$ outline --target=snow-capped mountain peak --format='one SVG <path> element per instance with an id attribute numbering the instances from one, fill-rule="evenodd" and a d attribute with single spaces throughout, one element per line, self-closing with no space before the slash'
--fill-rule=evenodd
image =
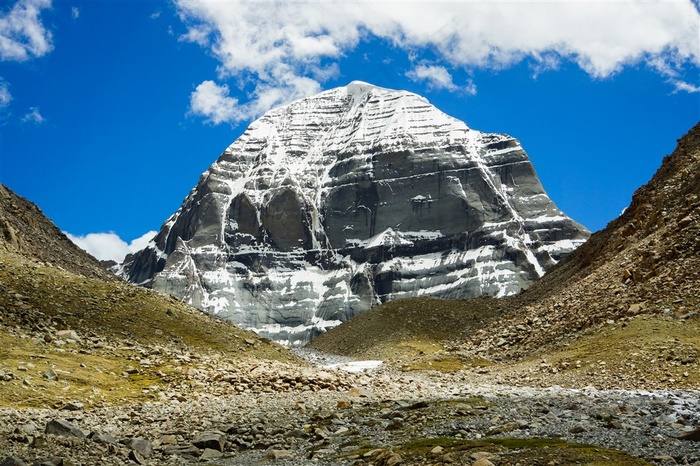
<path id="1" fill-rule="evenodd" d="M 164 224 L 153 245 L 135 255 L 122 269 L 129 280 L 172 293 L 198 306 L 272 338 L 297 344 L 308 341 L 313 335 L 383 301 L 424 294 L 457 298 L 484 295 L 504 296 L 518 292 L 587 238 L 588 232 L 559 211 L 545 193 L 519 141 L 505 135 L 480 133 L 437 109 L 421 96 L 356 81 L 270 111 L 254 122 L 202 176 L 179 210 Z"/>

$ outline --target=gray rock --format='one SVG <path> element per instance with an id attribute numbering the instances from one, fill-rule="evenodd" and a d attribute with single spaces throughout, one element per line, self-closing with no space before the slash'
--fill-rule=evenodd
<path id="1" fill-rule="evenodd" d="M 86 437 L 85 433 L 81 430 L 66 420 L 59 419 L 57 420 L 50 420 L 47 424 L 45 430 L 45 434 L 50 434 L 62 436 L 79 438 L 81 439 Z"/>
<path id="2" fill-rule="evenodd" d="M 294 458 L 294 454 L 292 451 L 288 450 L 271 449 L 266 453 L 265 457 L 268 459 L 274 460 L 289 459 Z"/>
<path id="3" fill-rule="evenodd" d="M 226 439 L 226 435 L 222 432 L 218 431 L 208 431 L 197 434 L 191 443 L 201 449 L 209 448 L 223 452 Z"/>
<path id="4" fill-rule="evenodd" d="M 63 409 L 69 411 L 82 411 L 84 408 L 84 404 L 81 402 L 77 401 L 73 401 L 66 404 Z"/>
<path id="5" fill-rule="evenodd" d="M 128 454 L 128 458 L 137 464 L 141 465 L 146 463 L 146 460 L 142 454 L 135 450 L 130 450 Z"/>
<path id="6" fill-rule="evenodd" d="M 23 434 L 28 435 L 32 435 L 36 434 L 38 430 L 35 424 L 24 424 L 15 428 L 15 433 Z"/>
<path id="7" fill-rule="evenodd" d="M 199 459 L 202 461 L 212 459 L 221 458 L 224 454 L 219 450 L 209 448 L 205 448 L 203 452 L 201 454 Z"/>
<path id="8" fill-rule="evenodd" d="M 586 432 L 587 430 L 583 425 L 579 424 L 574 426 L 569 429 L 569 433 L 575 434 L 580 433 Z"/>
<path id="9" fill-rule="evenodd" d="M 80 337 L 79 336 L 75 330 L 61 330 L 56 332 L 56 336 L 61 339 L 69 343 L 73 343 L 81 341 Z"/>
<path id="10" fill-rule="evenodd" d="M 253 124 L 209 168 L 175 214 L 166 221 L 150 246 L 127 259 L 120 273 L 129 280 L 174 295 L 198 307 L 272 339 L 302 345 L 318 333 L 385 301 L 425 294 L 446 298 L 512 295 L 529 286 L 559 260 L 588 238 L 589 232 L 561 212 L 547 196 L 520 142 L 508 135 L 480 133 L 439 111 L 420 96 L 355 82 L 268 112 Z"/>
<path id="11" fill-rule="evenodd" d="M 174 455 L 181 456 L 194 459 L 198 458 L 200 454 L 200 449 L 199 449 L 193 445 L 172 445 L 164 448 L 163 453 L 167 455 Z"/>
<path id="12" fill-rule="evenodd" d="M 35 460 L 34 463 L 35 466 L 73 466 L 74 463 L 70 460 L 62 457 L 55 457 L 46 459 L 39 460 Z"/>
<path id="13" fill-rule="evenodd" d="M 10 457 L 6 457 L 0 464 L 0 466 L 26 466 L 26 463 L 21 459 L 17 457 L 11 456 Z"/>
<path id="14" fill-rule="evenodd" d="M 147 440 L 142 438 L 134 437 L 136 438 L 129 438 L 121 440 L 120 443 L 121 443 L 131 450 L 137 452 L 141 455 L 146 458 L 150 457 L 153 453 L 153 447 L 151 443 Z"/>
<path id="15" fill-rule="evenodd" d="M 93 441 L 97 443 L 103 444 L 107 444 L 107 445 L 111 444 L 115 445 L 119 443 L 117 439 L 109 434 L 105 434 L 96 432 L 90 432 L 89 438 Z"/>

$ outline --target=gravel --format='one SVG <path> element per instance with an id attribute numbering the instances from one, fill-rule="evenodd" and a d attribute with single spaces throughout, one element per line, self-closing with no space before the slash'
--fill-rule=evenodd
<path id="1" fill-rule="evenodd" d="M 349 373 L 339 370 L 315 369 L 317 376 L 304 369 L 306 376 L 332 380 L 328 388 L 312 390 L 297 386 L 261 393 L 254 391 L 217 395 L 208 392 L 205 384 L 190 392 L 170 393 L 168 401 L 77 411 L 46 409 L 0 409 L 0 462 L 11 455 L 29 463 L 59 458 L 66 464 L 131 464 L 170 465 L 210 461 L 220 465 L 266 464 L 284 465 L 367 464 L 362 449 L 369 445 L 376 448 L 368 453 L 375 464 L 411 464 L 411 460 L 392 453 L 395 448 L 411 440 L 435 437 L 469 440 L 503 437 L 560 439 L 624 451 L 655 464 L 669 463 L 700 465 L 700 443 L 677 438 L 700 426 L 700 391 L 632 391 L 598 390 L 590 387 L 576 390 L 552 387 L 546 389 L 495 385 L 473 373 L 440 374 L 436 372 L 404 373 L 382 366 L 372 371 Z M 59 420 L 73 425 L 83 434 L 57 435 L 44 433 L 48 423 Z M 346 362 L 316 354 L 305 356 L 322 365 Z M 497 455 L 489 460 L 496 464 L 505 464 Z M 271 372 L 280 370 L 279 363 L 268 368 Z"/>

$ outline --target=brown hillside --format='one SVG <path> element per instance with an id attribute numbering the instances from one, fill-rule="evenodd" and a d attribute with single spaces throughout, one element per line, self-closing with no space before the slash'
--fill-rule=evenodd
<path id="1" fill-rule="evenodd" d="M 0 249 L 17 253 L 23 256 L 78 274 L 88 277 L 111 281 L 118 281 L 117 277 L 102 268 L 98 261 L 73 243 L 48 219 L 36 205 L 17 195 L 8 188 L 0 184 Z"/>
<path id="2" fill-rule="evenodd" d="M 206 364 L 212 367 L 225 363 L 238 366 L 244 360 L 299 361 L 296 357 L 280 346 L 188 306 L 166 295 L 123 282 L 102 269 L 96 260 L 75 246 L 31 203 L 0 186 L 0 406 L 64 406 L 67 400 L 79 400 L 87 406 L 102 404 L 119 404 L 182 392 L 184 386 L 189 387 L 189 366 Z"/>

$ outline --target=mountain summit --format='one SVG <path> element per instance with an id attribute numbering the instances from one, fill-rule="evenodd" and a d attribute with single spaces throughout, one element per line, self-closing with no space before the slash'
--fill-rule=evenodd
<path id="1" fill-rule="evenodd" d="M 590 232 L 559 211 L 543 189 L 527 156 L 517 140 L 507 135 L 482 133 L 445 114 L 416 94 L 352 82 L 348 86 L 330 90 L 270 111 L 253 123 L 207 170 L 176 213 L 169 218 L 149 246 L 125 260 L 120 273 L 130 281 L 171 293 L 201 308 L 271 338 L 302 345 L 314 335 L 380 303 L 399 298 L 422 295 L 452 298 L 512 295 L 529 286 L 549 268 L 587 239 Z"/>

